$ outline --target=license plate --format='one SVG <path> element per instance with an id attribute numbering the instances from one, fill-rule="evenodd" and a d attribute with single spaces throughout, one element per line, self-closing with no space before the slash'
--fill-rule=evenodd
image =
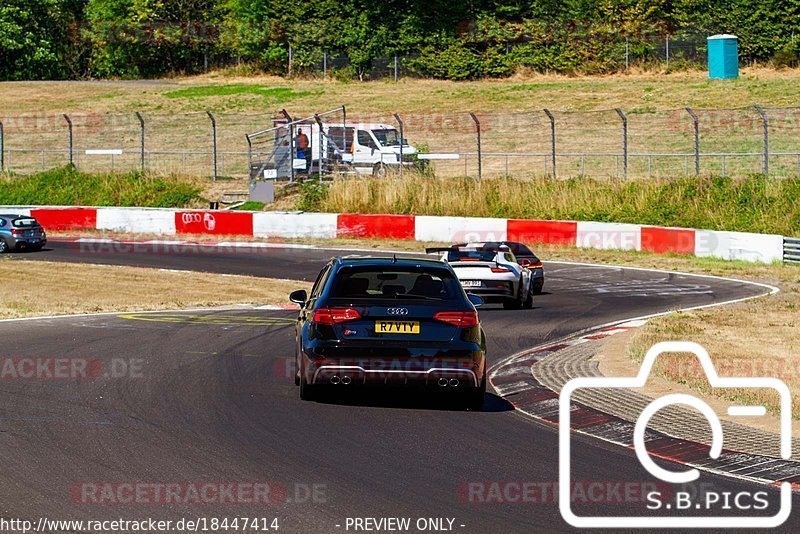
<path id="1" fill-rule="evenodd" d="M 420 323 L 415 321 L 376 321 L 375 326 L 375 330 L 377 334 L 387 333 L 402 334 L 420 334 Z"/>
<path id="2" fill-rule="evenodd" d="M 482 282 L 477 280 L 465 280 L 461 282 L 461 283 L 463 287 L 480 287 L 482 284 Z"/>

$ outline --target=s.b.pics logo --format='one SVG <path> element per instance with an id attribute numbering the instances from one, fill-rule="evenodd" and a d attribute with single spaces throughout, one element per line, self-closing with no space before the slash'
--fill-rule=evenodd
<path id="1" fill-rule="evenodd" d="M 789 482 L 780 483 L 780 491 L 757 484 L 702 476 L 700 468 L 741 477 L 765 469 L 767 464 L 787 463 L 791 456 L 791 401 L 789 389 L 780 379 L 760 377 L 719 377 L 708 353 L 699 344 L 688 342 L 665 342 L 654 345 L 647 353 L 637 376 L 620 378 L 598 377 L 575 378 L 564 385 L 559 398 L 559 505 L 562 516 L 571 525 L 578 528 L 772 528 L 784 524 L 791 512 L 792 487 Z M 739 437 L 732 433 L 745 431 L 743 427 L 730 423 L 723 424 L 714 409 L 703 400 L 688 394 L 668 394 L 644 404 L 648 399 L 639 395 L 638 400 L 644 405 L 633 428 L 632 443 L 638 462 L 663 490 L 650 492 L 646 497 L 646 505 L 624 516 L 615 511 L 612 515 L 602 516 L 596 507 L 588 513 L 581 513 L 580 506 L 568 497 L 575 476 L 586 477 L 586 472 L 576 475 L 577 463 L 573 465 L 571 438 L 573 427 L 573 411 L 581 414 L 581 408 L 573 403 L 576 395 L 582 399 L 603 398 L 639 406 L 634 390 L 645 386 L 658 356 L 663 353 L 690 353 L 696 356 L 712 389 L 727 390 L 719 398 L 756 399 L 772 398 L 780 409 L 778 416 L 780 431 L 776 437 L 780 458 L 761 457 L 733 452 L 726 441 Z M 727 406 L 727 415 L 733 419 L 764 417 L 767 413 L 766 408 L 753 402 Z M 709 435 L 708 441 L 699 442 L 676 437 L 686 433 Z M 581 462 L 581 470 L 604 470 L 602 463 Z M 661 411 L 659 432 L 652 432 L 648 429 Z M 615 429 L 620 435 L 630 431 L 630 425 L 620 422 Z M 665 461 L 670 459 L 690 467 L 678 468 Z"/>

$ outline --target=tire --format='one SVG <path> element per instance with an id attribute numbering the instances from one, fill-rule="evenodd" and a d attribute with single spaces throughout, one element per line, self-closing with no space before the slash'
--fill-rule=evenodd
<path id="1" fill-rule="evenodd" d="M 523 304 L 523 308 L 528 309 L 533 309 L 534 293 L 533 281 L 530 282 L 526 298 Z"/>
<path id="2" fill-rule="evenodd" d="M 9 247 L 6 241 L 2 238 L 0 238 L 0 254 L 6 253 L 9 252 Z"/>
<path id="3" fill-rule="evenodd" d="M 373 166 L 372 176 L 376 178 L 385 178 L 387 174 L 387 169 L 385 165 L 381 163 L 378 163 Z"/>
<path id="4" fill-rule="evenodd" d="M 514 310 L 522 308 L 524 306 L 527 296 L 520 294 L 516 298 L 504 300 L 503 305 L 504 309 L 514 309 Z M 522 289 L 522 284 L 520 279 L 519 293 Z"/>
<path id="5" fill-rule="evenodd" d="M 543 290 L 544 280 L 545 279 L 538 279 L 533 282 L 533 292 L 536 296 L 537 295 L 541 294 Z"/>
<path id="6" fill-rule="evenodd" d="M 486 377 L 484 376 L 480 386 L 466 394 L 465 404 L 467 408 L 472 411 L 481 411 L 484 404 L 487 385 Z"/>
<path id="7" fill-rule="evenodd" d="M 315 401 L 318 397 L 316 387 L 309 385 L 304 376 L 300 376 L 300 396 L 301 400 L 308 401 Z"/>

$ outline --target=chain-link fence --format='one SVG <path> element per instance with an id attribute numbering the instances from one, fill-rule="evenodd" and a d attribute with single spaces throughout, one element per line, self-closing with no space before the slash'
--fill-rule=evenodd
<path id="1" fill-rule="evenodd" d="M 342 107 L 316 116 L 312 113 L 214 114 L 210 113 L 30 114 L 0 117 L 0 163 L 5 171 L 24 174 L 72 163 L 88 173 L 142 169 L 159 174 L 175 173 L 196 176 L 253 177 L 254 167 L 262 178 L 266 169 L 277 170 L 277 177 L 293 179 L 303 174 L 329 175 L 333 171 L 384 174 L 388 171 L 421 170 L 436 176 L 466 176 L 485 179 L 493 176 L 631 178 L 672 177 L 700 174 L 729 176 L 762 173 L 777 177 L 800 176 L 800 107 L 753 106 L 713 109 L 559 111 L 546 109 L 519 113 L 439 113 L 357 114 Z M 298 156 L 298 135 L 302 132 L 308 139 L 309 149 Z"/>

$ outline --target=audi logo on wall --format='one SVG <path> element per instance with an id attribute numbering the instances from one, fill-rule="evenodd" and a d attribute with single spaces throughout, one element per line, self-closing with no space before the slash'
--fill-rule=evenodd
<path id="1" fill-rule="evenodd" d="M 388 308 L 387 313 L 390 315 L 399 316 L 403 316 L 408 315 L 409 311 L 407 308 Z"/>
<path id="2" fill-rule="evenodd" d="M 187 212 L 182 213 L 182 221 L 184 225 L 197 224 L 202 223 L 207 231 L 213 231 L 216 227 L 216 220 L 213 214 L 209 213 Z"/>

